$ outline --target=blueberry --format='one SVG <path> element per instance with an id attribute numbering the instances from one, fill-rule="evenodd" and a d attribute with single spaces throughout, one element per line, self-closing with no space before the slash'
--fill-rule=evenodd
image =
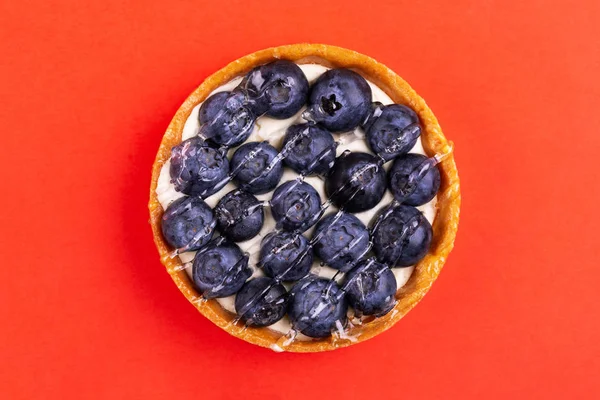
<path id="1" fill-rule="evenodd" d="M 361 314 L 368 315 L 382 316 L 391 310 L 395 304 L 395 294 L 397 289 L 397 285 L 395 277 L 392 271 L 385 265 L 370 259 L 363 261 L 345 275 L 343 288 L 352 307 Z"/>
<path id="2" fill-rule="evenodd" d="M 287 129 L 283 142 L 282 150 L 284 157 L 284 163 L 295 171 L 304 175 L 313 174 L 327 174 L 335 160 L 337 146 L 331 133 L 322 127 L 311 123 L 292 125 Z"/>
<path id="3" fill-rule="evenodd" d="M 264 213 L 262 203 L 254 196 L 242 190 L 233 190 L 225 195 L 218 203 L 214 210 L 215 215 L 218 223 L 218 227 L 222 234 L 231 240 L 237 242 L 251 239 L 259 233 L 263 225 L 264 219 Z"/>
<path id="4" fill-rule="evenodd" d="M 282 119 L 288 118 L 296 114 L 307 101 L 309 86 L 307 79 L 299 66 L 292 62 L 284 60 L 280 60 L 255 68 L 248 74 L 240 85 L 241 90 L 246 91 L 251 107 L 257 116 L 265 113 L 273 118 Z"/>
<path id="5" fill-rule="evenodd" d="M 385 160 L 390 160 L 408 152 L 415 144 L 421 133 L 421 128 L 419 124 L 419 119 L 416 113 L 408 107 L 397 104 L 392 104 L 380 108 L 376 108 L 373 114 L 367 122 L 366 137 L 368 143 L 373 152 L 377 154 Z"/>
<path id="6" fill-rule="evenodd" d="M 168 206 L 162 217 L 161 226 L 162 234 L 166 242 L 172 247 L 177 249 L 181 252 L 198 250 L 209 242 L 213 234 L 216 223 L 211 209 L 203 200 L 197 197 L 189 197 L 185 196 L 176 200 Z"/>
<path id="7" fill-rule="evenodd" d="M 366 80 L 358 74 L 348 69 L 331 69 L 320 76 L 312 86 L 309 97 L 308 117 L 324 126 L 331 131 L 347 131 L 352 130 L 365 120 L 370 109 L 371 99 L 371 89 Z"/>
<path id="8" fill-rule="evenodd" d="M 284 286 L 267 277 L 261 277 L 247 281 L 237 294 L 235 300 L 235 306 L 236 312 L 247 325 L 255 327 L 265 327 L 273 324 L 280 320 L 285 315 L 288 304 L 289 296 Z"/>
<path id="9" fill-rule="evenodd" d="M 321 338 L 329 336 L 335 329 L 345 327 L 347 322 L 346 316 L 348 305 L 347 299 L 335 281 L 311 276 L 310 276 L 296 283 L 291 290 L 288 312 L 293 327 L 305 335 L 314 338 Z"/>
<path id="10" fill-rule="evenodd" d="M 248 106 L 246 97 L 243 93 L 234 91 L 229 94 L 220 104 L 215 100 L 215 105 L 212 104 L 208 105 L 205 113 L 199 114 L 199 118 L 210 115 L 212 118 L 200 127 L 200 134 L 209 140 L 219 145 L 229 147 L 234 147 L 244 142 L 250 135 L 254 127 L 256 116 Z M 217 104 L 221 106 L 219 111 L 215 112 Z"/>
<path id="11" fill-rule="evenodd" d="M 373 248 L 378 260 L 392 267 L 404 267 L 416 264 L 419 261 L 427 254 L 432 240 L 432 229 L 430 224 L 420 211 L 415 208 L 410 206 L 401 205 L 393 208 L 384 209 L 376 221 L 372 234 Z"/>
<path id="12" fill-rule="evenodd" d="M 284 232 L 273 232 L 266 236 L 263 240 L 260 252 L 259 264 L 266 275 L 284 281 L 294 281 L 303 277 L 309 272 L 313 262 L 313 254 L 308 241 L 304 236 L 298 233 Z"/>
<path id="13" fill-rule="evenodd" d="M 296 180 L 285 182 L 275 190 L 270 203 L 273 217 L 277 223 L 282 229 L 290 231 L 304 231 L 314 224 L 318 219 L 321 206 L 321 200 L 319 194 L 310 184 Z"/>
<path id="14" fill-rule="evenodd" d="M 388 173 L 390 189 L 396 200 L 404 204 L 415 206 L 422 205 L 432 200 L 435 196 L 440 186 L 440 173 L 433 160 L 419 154 L 410 153 L 401 156 L 396 159 Z"/>
<path id="15" fill-rule="evenodd" d="M 358 153 L 346 152 L 337 158 L 333 168 L 326 180 L 325 187 L 326 192 L 330 199 L 339 207 L 351 212 L 361 212 L 372 208 L 380 202 L 385 193 L 386 187 L 386 175 L 384 169 L 375 156 L 365 153 Z"/>
<path id="16" fill-rule="evenodd" d="M 176 190 L 192 196 L 198 196 L 205 198 L 215 193 L 223 187 L 228 182 L 229 162 L 223 152 L 210 146 L 199 137 L 193 137 L 172 148 L 171 157 L 170 176 Z"/>
<path id="17" fill-rule="evenodd" d="M 222 110 L 228 97 L 231 93 L 226 91 L 224 92 L 219 92 L 208 97 L 202 104 L 199 110 L 198 120 L 201 125 L 209 123 L 217 117 L 219 112 Z"/>
<path id="18" fill-rule="evenodd" d="M 253 273 L 248 266 L 248 256 L 245 255 L 236 244 L 225 241 L 221 243 L 210 244 L 196 254 L 193 263 L 193 280 L 195 285 L 205 298 L 215 298 L 226 297 L 234 294 L 242 287 L 244 283 Z"/>
<path id="19" fill-rule="evenodd" d="M 246 143 L 238 148 L 231 159 L 231 167 L 233 179 L 241 188 L 248 192 L 255 194 L 261 194 L 269 192 L 276 187 L 283 174 L 283 168 L 280 157 L 276 149 L 266 142 L 252 142 Z"/>
<path id="20" fill-rule="evenodd" d="M 328 265 L 343 272 L 350 270 L 369 249 L 369 232 L 363 223 L 355 216 L 351 214 L 342 212 L 329 215 L 319 221 L 313 234 L 314 250 L 317 255 Z"/>

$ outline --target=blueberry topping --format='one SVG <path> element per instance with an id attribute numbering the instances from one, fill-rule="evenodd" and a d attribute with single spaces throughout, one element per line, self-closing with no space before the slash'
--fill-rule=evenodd
<path id="1" fill-rule="evenodd" d="M 228 183 L 229 163 L 223 152 L 210 146 L 199 137 L 193 137 L 172 148 L 171 157 L 170 176 L 176 190 L 191 196 L 198 196 L 205 198 L 215 193 Z"/>
<path id="2" fill-rule="evenodd" d="M 372 234 L 373 244 L 373 248 L 378 260 L 392 267 L 404 267 L 416 264 L 419 261 L 427 254 L 432 240 L 432 229 L 430 224 L 420 211 L 415 208 L 410 206 L 401 205 L 393 208 L 384 209 L 377 219 Z"/>
<path id="3" fill-rule="evenodd" d="M 343 272 L 345 272 L 353 268 L 360 259 L 369 249 L 369 232 L 363 223 L 355 216 L 351 214 L 342 212 L 329 215 L 319 221 L 313 234 L 314 248 L 315 253 L 328 265 Z"/>
<path id="4" fill-rule="evenodd" d="M 295 171 L 303 175 L 316 174 L 326 175 L 335 161 L 337 146 L 331 133 L 322 127 L 311 123 L 292 125 L 287 129 L 283 142 L 282 151 L 284 155 L 284 163 Z"/>
<path id="5" fill-rule="evenodd" d="M 259 264 L 266 275 L 281 281 L 294 281 L 303 277 L 309 272 L 313 262 L 313 254 L 308 241 L 304 236 L 298 233 L 284 232 L 274 232 L 266 236 L 263 241 L 260 252 Z"/>
<path id="6" fill-rule="evenodd" d="M 196 254 L 193 263 L 193 280 L 198 290 L 202 293 L 205 298 L 215 298 L 226 297 L 234 294 L 242 287 L 244 283 L 253 273 L 248 266 L 248 256 L 245 255 L 235 243 L 226 242 L 210 244 Z"/>
<path id="7" fill-rule="evenodd" d="M 310 184 L 296 180 L 286 182 L 275 190 L 270 203 L 273 217 L 277 223 L 282 229 L 290 231 L 304 231 L 314 224 L 318 219 L 321 206 L 321 200 L 319 194 Z"/>
<path id="8" fill-rule="evenodd" d="M 264 277 L 248 280 L 236 295 L 235 304 L 236 312 L 247 325 L 255 327 L 263 327 L 271 325 L 280 320 L 285 315 L 288 304 L 289 296 L 284 286 L 269 278 Z"/>
<path id="9" fill-rule="evenodd" d="M 347 131 L 352 130 L 365 120 L 370 109 L 371 99 L 371 89 L 365 79 L 357 73 L 347 69 L 331 69 L 320 76 L 313 85 L 310 92 L 307 114 L 307 118 L 319 123 L 331 131 Z"/>
<path id="10" fill-rule="evenodd" d="M 441 176 L 436 164 L 443 158 L 409 154 L 422 132 L 418 115 L 408 106 L 373 102 L 370 84 L 359 74 L 348 69 L 331 69 L 321 75 L 310 88 L 302 69 L 292 61 L 278 60 L 252 69 L 235 89 L 210 95 L 198 109 L 199 134 L 172 148 L 169 174 L 176 191 L 189 195 L 172 202 L 163 214 L 161 229 L 166 243 L 178 252 L 197 251 L 193 261 L 192 281 L 205 299 L 228 297 L 235 294 L 235 310 L 240 320 L 250 327 L 267 327 L 281 320 L 287 312 L 294 330 L 313 338 L 325 338 L 346 327 L 348 306 L 352 306 L 358 316 L 382 316 L 394 309 L 397 283 L 391 268 L 412 266 L 426 256 L 432 241 L 432 226 L 416 207 L 432 201 L 440 187 Z M 302 116 L 307 122 L 288 126 L 280 152 L 266 141 L 245 143 L 252 133 L 257 118 L 264 115 L 279 119 L 292 118 L 305 106 Z M 274 190 L 268 203 L 276 227 L 262 239 L 257 265 L 266 276 L 253 279 L 248 257 L 235 242 L 244 242 L 259 235 L 264 225 L 264 202 L 254 197 Z M 360 126 L 364 130 L 366 142 L 374 154 L 346 151 L 336 158 L 337 144 L 332 133 L 351 131 Z M 394 203 L 380 212 L 370 231 L 355 214 L 372 209 L 381 202 L 388 185 L 395 199 Z M 345 274 L 342 284 L 310 274 L 315 255 L 325 264 Z M 203 200 L 222 189 L 231 180 L 239 187 L 221 197 L 213 211 Z M 318 191 L 304 180 L 310 174 L 323 179 L 328 201 L 323 205 Z M 284 171 L 284 164 L 302 176 L 278 186 Z M 321 218 L 329 204 L 335 205 L 340 210 Z M 301 234 L 316 224 L 310 241 Z M 295 282 L 289 293 L 282 282 Z M 383 164 L 394 159 L 387 174 Z M 238 146 L 231 158 L 227 159 L 227 151 Z M 211 239 L 216 227 L 222 237 Z"/>
<path id="11" fill-rule="evenodd" d="M 345 290 L 349 303 L 359 314 L 381 316 L 390 311 L 395 306 L 395 294 L 397 289 L 397 285 L 395 277 L 392 271 L 385 265 L 370 259 L 363 261 L 345 275 L 343 289 Z"/>
<path id="12" fill-rule="evenodd" d="M 176 200 L 168 206 L 162 217 L 161 226 L 162 234 L 165 240 L 170 246 L 179 250 L 179 252 L 198 250 L 209 242 L 213 234 L 216 223 L 211 209 L 203 200 L 197 197 L 183 197 Z"/>
<path id="13" fill-rule="evenodd" d="M 293 327 L 305 335 L 314 338 L 321 338 L 330 336 L 333 331 L 339 328 L 344 328 L 347 322 L 346 314 L 348 306 L 346 298 L 335 281 L 311 276 L 309 276 L 295 284 L 290 293 L 290 303 L 288 309 L 288 313 L 292 323 Z"/>
<path id="14" fill-rule="evenodd" d="M 358 153 L 347 152 L 338 157 L 331 172 L 326 180 L 325 189 L 328 196 L 337 206 L 347 211 L 355 213 L 367 210 L 372 208 L 378 204 L 384 196 L 386 188 L 386 175 L 383 167 L 375 156 L 365 153 Z"/>
<path id="15" fill-rule="evenodd" d="M 234 91 L 227 96 L 222 103 L 218 112 L 214 113 L 214 109 L 218 104 L 208 106 L 206 112 L 201 115 L 199 113 L 199 118 L 211 113 L 212 118 L 200 127 L 200 132 L 204 137 L 221 146 L 232 147 L 236 146 L 244 142 L 250 135 L 254 127 L 256 116 L 248 106 L 246 97 L 243 93 Z"/>
<path id="16" fill-rule="evenodd" d="M 409 153 L 398 157 L 394 162 L 388 174 L 389 178 L 389 183 L 391 191 L 397 201 L 407 205 L 418 206 L 422 205 L 432 200 L 435 196 L 440 186 L 440 173 L 434 161 L 422 155 Z"/>
<path id="17" fill-rule="evenodd" d="M 202 104 L 199 110 L 198 120 L 201 125 L 207 124 L 216 118 L 221 110 L 224 106 L 227 99 L 231 92 L 226 91 L 214 94 L 207 98 Z"/>
<path id="18" fill-rule="evenodd" d="M 288 118 L 296 114 L 306 102 L 308 94 L 309 86 L 307 79 L 299 66 L 292 62 L 284 60 L 279 60 L 253 69 L 245 78 L 239 87 L 247 92 L 250 104 L 256 115 L 260 115 L 265 114 L 274 118 L 283 119 Z"/>
<path id="19" fill-rule="evenodd" d="M 421 128 L 419 124 L 419 119 L 416 113 L 408 107 L 397 104 L 392 104 L 379 108 L 375 107 L 374 111 L 367 121 L 366 136 L 367 141 L 372 151 L 387 161 L 397 157 L 402 154 L 408 153 L 415 144 L 421 133 Z"/>
<path id="20" fill-rule="evenodd" d="M 242 190 L 233 190 L 225 195 L 218 203 L 214 210 L 216 218 L 218 223 L 218 227 L 222 234 L 231 240 L 237 242 L 251 239 L 259 233 L 263 225 L 264 219 L 264 213 L 262 203 L 254 196 Z"/>
<path id="21" fill-rule="evenodd" d="M 281 162 L 281 158 L 275 148 L 266 142 L 249 142 L 239 147 L 235 152 L 231 160 L 231 168 L 233 179 L 240 187 L 246 191 L 255 194 L 261 194 L 269 192 L 276 187 L 282 176 L 283 172 L 283 167 Z"/>

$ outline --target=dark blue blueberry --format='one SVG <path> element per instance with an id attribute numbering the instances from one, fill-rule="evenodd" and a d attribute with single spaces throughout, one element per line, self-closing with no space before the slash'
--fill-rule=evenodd
<path id="1" fill-rule="evenodd" d="M 199 249 L 208 243 L 213 234 L 216 223 L 213 213 L 209 206 L 201 199 L 197 197 L 190 197 L 186 196 L 176 200 L 168 206 L 162 217 L 161 226 L 163 236 L 166 242 L 172 247 L 180 250 L 180 252 L 187 251 L 194 251 Z"/>
<path id="2" fill-rule="evenodd" d="M 237 294 L 235 300 L 235 306 L 236 312 L 247 325 L 257 327 L 265 327 L 273 324 L 280 320 L 285 314 L 287 309 L 289 296 L 284 286 L 267 277 L 261 277 L 247 281 Z"/>
<path id="3" fill-rule="evenodd" d="M 309 272 L 313 262 L 313 254 L 308 241 L 304 236 L 298 233 L 286 232 L 273 232 L 266 236 L 263 241 L 261 246 L 259 264 L 266 275 L 284 281 L 294 281 L 303 277 Z"/>
<path id="4" fill-rule="evenodd" d="M 210 146 L 199 137 L 193 137 L 172 148 L 171 154 L 170 177 L 177 191 L 193 196 L 198 196 L 205 198 L 215 193 L 223 187 L 228 182 L 229 164 L 227 157 L 223 152 Z"/>
<path id="5" fill-rule="evenodd" d="M 196 287 L 203 295 L 206 298 L 215 298 L 226 297 L 234 294 L 242 287 L 244 283 L 253 273 L 248 266 L 248 256 L 245 255 L 236 244 L 225 241 L 219 244 L 215 243 L 207 246 L 199 251 L 196 255 L 193 262 L 193 280 Z"/>
<path id="6" fill-rule="evenodd" d="M 296 114 L 307 101 L 309 86 L 307 79 L 299 66 L 292 62 L 284 60 L 280 60 L 255 68 L 248 74 L 238 88 L 246 92 L 250 106 L 256 115 L 265 114 L 274 118 L 283 119 L 288 118 Z"/>
<path id="7" fill-rule="evenodd" d="M 339 329 L 343 329 L 346 325 L 348 304 L 346 297 L 335 281 L 311 276 L 310 276 L 296 283 L 291 290 L 288 312 L 293 327 L 305 335 L 314 338 L 323 338 L 331 335 L 332 331 Z"/>
<path id="8" fill-rule="evenodd" d="M 345 275 L 344 279 L 344 283 L 342 287 L 346 294 L 350 305 L 358 312 L 365 315 L 369 315 L 382 316 L 391 310 L 395 304 L 395 294 L 397 289 L 397 285 L 395 277 L 392 271 L 385 265 L 370 259 L 363 261 Z"/>
<path id="9" fill-rule="evenodd" d="M 372 208 L 378 204 L 384 196 L 386 188 L 386 175 L 383 167 L 375 156 L 365 153 L 360 153 L 346 152 L 337 158 L 331 173 L 327 177 L 325 187 L 326 192 L 330 199 L 339 207 L 347 211 L 355 213 L 367 210 Z"/>
<path id="10" fill-rule="evenodd" d="M 365 79 L 357 73 L 347 69 L 331 69 L 320 76 L 313 85 L 309 95 L 308 118 L 318 122 L 331 131 L 351 131 L 364 121 L 368 114 L 370 107 L 372 94 L 371 89 Z"/>
<path id="11" fill-rule="evenodd" d="M 327 130 L 317 125 L 310 123 L 291 125 L 287 130 L 283 142 L 282 150 L 284 157 L 284 163 L 298 173 L 306 175 L 311 174 L 327 174 L 335 160 L 337 146 L 331 133 Z"/>
<path id="12" fill-rule="evenodd" d="M 227 91 L 223 92 L 219 92 L 208 97 L 202 104 L 199 110 L 198 120 L 201 125 L 209 123 L 217 117 L 219 112 L 223 109 L 230 92 Z"/>
<path id="13" fill-rule="evenodd" d="M 263 225 L 264 219 L 264 213 L 262 203 L 254 196 L 242 190 L 233 190 L 225 195 L 218 203 L 214 210 L 215 215 L 218 223 L 218 227 L 222 234 L 231 240 L 237 242 L 251 239 L 259 233 Z"/>
<path id="14" fill-rule="evenodd" d="M 386 264 L 391 267 L 407 267 L 415 264 L 423 258 L 428 252 L 432 238 L 432 229 L 430 224 L 420 211 L 415 208 L 410 206 L 401 205 L 393 208 L 384 209 L 376 221 L 372 235 L 373 245 L 373 249 L 379 261 Z"/>
<path id="15" fill-rule="evenodd" d="M 388 173 L 390 189 L 396 200 L 404 204 L 415 206 L 420 206 L 432 200 L 435 196 L 440 186 L 440 172 L 433 160 L 419 154 L 410 153 L 401 156 L 396 159 Z"/>
<path id="16" fill-rule="evenodd" d="M 275 190 L 270 203 L 273 217 L 277 223 L 282 229 L 290 231 L 304 231 L 314 224 L 318 219 L 321 206 L 321 200 L 319 194 L 310 184 L 296 180 L 285 182 Z"/>
<path id="17" fill-rule="evenodd" d="M 337 212 L 339 213 L 328 215 L 319 221 L 313 234 L 314 250 L 317 255 L 328 265 L 343 272 L 345 272 L 353 268 L 360 259 L 369 249 L 369 232 L 363 223 L 355 216 L 349 213 Z"/>
<path id="18" fill-rule="evenodd" d="M 267 142 L 252 142 L 246 143 L 238 148 L 231 159 L 231 168 L 233 180 L 243 189 L 248 192 L 255 194 L 261 194 L 269 192 L 276 187 L 283 174 L 283 168 L 280 157 L 277 150 Z"/>
<path id="19" fill-rule="evenodd" d="M 234 91 L 229 94 L 221 104 L 216 103 L 214 109 L 211 103 L 210 111 L 205 114 L 212 116 L 205 124 L 200 127 L 200 134 L 209 140 L 221 146 L 234 147 L 244 142 L 250 135 L 254 127 L 256 116 L 248 106 L 246 97 L 243 93 Z M 214 110 L 218 104 L 222 107 L 215 115 Z"/>
<path id="20" fill-rule="evenodd" d="M 396 104 L 392 104 L 379 108 L 375 108 L 373 113 L 367 121 L 366 128 L 366 139 L 372 151 L 384 159 L 389 160 L 397 157 L 402 154 L 408 153 L 415 144 L 421 133 L 421 129 L 418 116 L 412 109 L 403 105 Z"/>

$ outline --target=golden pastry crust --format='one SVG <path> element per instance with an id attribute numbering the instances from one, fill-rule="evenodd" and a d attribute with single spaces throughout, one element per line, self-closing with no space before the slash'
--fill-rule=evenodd
<path id="1" fill-rule="evenodd" d="M 150 219 L 155 243 L 160 254 L 161 261 L 182 293 L 201 313 L 230 334 L 256 345 L 295 352 L 314 352 L 331 350 L 367 340 L 390 328 L 421 300 L 438 276 L 453 246 L 458 226 L 461 197 L 457 170 L 452 153 L 439 164 L 441 175 L 441 186 L 438 194 L 437 214 L 433 224 L 433 240 L 429 252 L 417 265 L 406 285 L 399 289 L 396 295 L 397 303 L 393 311 L 382 317 L 350 329 L 348 335 L 356 340 L 343 339 L 335 336 L 324 339 L 307 341 L 295 340 L 288 344 L 281 333 L 265 328 L 251 328 L 234 321 L 235 315 L 227 311 L 215 300 L 204 301 L 195 289 L 186 272 L 182 270 L 179 258 L 170 256 L 171 250 L 162 238 L 160 225 L 163 210 L 157 198 L 156 190 L 159 174 L 163 165 L 169 159 L 171 148 L 181 142 L 183 127 L 193 108 L 204 100 L 214 90 L 233 79 L 246 73 L 256 66 L 280 59 L 290 60 L 300 64 L 316 63 L 331 67 L 341 67 L 353 69 L 385 91 L 395 103 L 404 104 L 412 108 L 419 115 L 423 128 L 421 137 L 425 151 L 429 155 L 452 152 L 452 144 L 444 136 L 436 118 L 423 99 L 400 77 L 384 65 L 365 55 L 339 47 L 317 44 L 295 44 L 261 50 L 236 60 L 210 76 L 188 97 L 176 113 L 168 127 L 161 143 L 153 166 L 149 205 Z"/>

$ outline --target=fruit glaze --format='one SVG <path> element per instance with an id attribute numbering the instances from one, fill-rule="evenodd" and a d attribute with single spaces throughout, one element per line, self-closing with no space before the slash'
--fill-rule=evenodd
<path id="1" fill-rule="evenodd" d="M 330 58 L 311 59 L 320 48 L 316 45 L 296 45 L 264 50 L 273 54 L 273 60 L 251 63 L 246 73 L 226 79 L 189 109 L 182 128 L 177 114 L 165 137 L 173 130 L 180 130 L 165 160 L 164 139 L 154 169 L 150 206 L 155 238 L 164 263 L 183 293 L 209 318 L 236 336 L 277 351 L 314 351 L 327 350 L 359 342 L 389 327 L 411 308 L 431 285 L 452 246 L 458 220 L 459 191 L 451 144 L 443 140 L 429 158 L 421 140 L 428 129 L 409 100 L 395 102 L 369 78 L 378 78 L 353 65 L 331 65 Z M 437 268 L 419 296 L 403 306 L 403 297 L 411 297 L 414 267 Z M 442 228 L 452 237 L 442 248 L 435 228 L 440 206 L 455 208 Z M 346 59 L 358 53 L 323 45 L 323 51 Z M 432 253 L 432 246 L 443 250 L 436 262 L 422 265 Z M 309 52 L 303 60 L 286 54 L 286 49 Z"/>

